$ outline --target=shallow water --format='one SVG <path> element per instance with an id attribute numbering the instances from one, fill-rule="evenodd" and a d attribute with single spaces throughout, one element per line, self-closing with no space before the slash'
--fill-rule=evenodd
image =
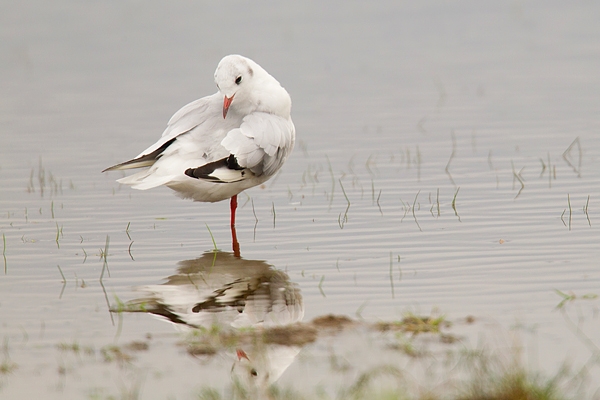
<path id="1" fill-rule="evenodd" d="M 184 103 L 214 91 L 213 70 L 222 55 L 239 52 L 258 61 L 291 92 L 298 143 L 282 172 L 264 186 L 241 195 L 237 231 L 244 260 L 263 260 L 286 273 L 302 292 L 306 320 L 332 312 L 373 321 L 399 319 L 407 311 L 425 315 L 435 310 L 455 322 L 471 314 L 478 322 L 476 332 L 454 328 L 474 347 L 482 337 L 518 337 L 527 349 L 527 364 L 552 375 L 567 361 L 576 372 L 586 364 L 591 396 L 597 395 L 600 368 L 585 338 L 600 346 L 598 312 L 600 289 L 600 188 L 600 29 L 595 18 L 600 7 L 593 3 L 568 6 L 558 2 L 426 4 L 304 3 L 300 5 L 233 3 L 184 3 L 167 7 L 137 3 L 83 5 L 66 2 L 0 5 L 0 149 L 0 230 L 4 238 L 4 274 L 0 278 L 0 328 L 7 357 L 19 366 L 12 374 L 1 377 L 0 397 L 82 398 L 91 393 L 113 394 L 129 381 L 115 369 L 55 349 L 60 342 L 95 348 L 153 336 L 153 345 L 139 363 L 139 370 L 162 379 L 144 378 L 141 398 L 188 397 L 202 385 L 214 384 L 219 365 L 222 380 L 231 364 L 212 360 L 200 364 L 174 345 L 178 338 L 171 326 L 143 314 L 111 315 L 109 305 L 136 298 L 135 286 L 158 284 L 175 272 L 180 261 L 195 259 L 214 247 L 207 225 L 220 249 L 230 251 L 227 203 L 196 204 L 175 198 L 167 188 L 141 192 L 116 184 L 119 173 L 99 174 L 105 167 L 132 157 L 157 139 L 169 117 Z M 304 366 L 323 352 L 317 343 L 283 374 L 279 384 L 292 385 L 298 380 L 324 386 L 320 372 Z M 556 310 L 562 299 L 554 290 L 575 294 L 577 299 Z M 43 383 L 39 388 L 28 385 L 33 376 Z M 102 254 L 109 239 L 106 268 Z M 569 320 L 579 325 L 582 333 L 575 333 Z"/>

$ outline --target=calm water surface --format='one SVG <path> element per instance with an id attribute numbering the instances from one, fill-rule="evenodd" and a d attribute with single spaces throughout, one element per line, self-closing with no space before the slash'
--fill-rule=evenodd
<path id="1" fill-rule="evenodd" d="M 474 315 L 476 328 L 456 324 L 455 331 L 473 346 L 496 339 L 525 346 L 525 364 L 551 375 L 567 362 L 575 372 L 587 366 L 589 397 L 598 398 L 600 329 L 599 310 L 600 281 L 600 30 L 597 3 L 566 5 L 561 2 L 425 4 L 305 3 L 301 5 L 195 2 L 164 6 L 136 2 L 83 4 L 79 3 L 0 4 L 0 227 L 4 248 L 0 264 L 0 334 L 5 345 L 3 357 L 19 366 L 12 374 L 0 376 L 0 398 L 81 398 L 114 394 L 138 381 L 144 398 L 189 398 L 202 385 L 227 384 L 230 360 L 214 359 L 200 363 L 175 346 L 178 337 L 168 324 L 144 314 L 110 315 L 109 305 L 139 297 L 136 286 L 159 284 L 176 272 L 180 262 L 195 259 L 214 247 L 207 225 L 220 249 L 230 251 L 227 203 L 197 204 L 177 199 L 167 188 L 141 192 L 117 185 L 118 173 L 100 174 L 101 169 L 134 156 L 157 139 L 170 116 L 186 102 L 214 92 L 213 71 L 221 56 L 238 52 L 256 60 L 277 78 L 292 95 L 298 144 L 280 175 L 240 196 L 237 231 L 244 260 L 261 260 L 286 273 L 303 295 L 306 321 L 331 312 L 371 321 L 400 319 L 405 312 L 443 314 L 452 322 Z M 57 350 L 56 344 L 77 344 L 96 350 L 108 344 L 142 339 L 153 336 L 151 350 L 141 355 L 134 371 L 107 367 L 97 358 Z M 330 348 L 320 343 L 304 349 L 278 382 L 284 385 L 342 386 L 349 381 L 323 378 L 322 357 Z M 358 366 L 369 352 L 346 354 L 361 338 L 335 344 Z M 555 290 L 575 295 L 577 299 L 556 310 L 562 299 Z"/>

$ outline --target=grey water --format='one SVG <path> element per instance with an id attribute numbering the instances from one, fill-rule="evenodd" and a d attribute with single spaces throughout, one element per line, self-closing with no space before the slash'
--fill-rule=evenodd
<path id="1" fill-rule="evenodd" d="M 0 378 L 0 398 L 80 398 L 112 395 L 130 380 L 95 359 L 56 350 L 59 344 L 95 348 L 153 336 L 153 346 L 140 360 L 142 398 L 189 397 L 197 388 L 214 383 L 219 359 L 198 363 L 173 344 L 178 340 L 173 327 L 146 314 L 110 314 L 111 305 L 136 298 L 136 286 L 161 284 L 186 260 L 195 260 L 215 247 L 231 252 L 227 202 L 208 204 L 180 200 L 165 188 L 138 192 L 115 182 L 121 173 L 100 174 L 104 168 L 134 156 L 157 139 L 171 115 L 187 102 L 215 92 L 213 71 L 222 56 L 238 52 L 255 60 L 280 81 L 292 96 L 298 144 L 281 173 L 262 186 L 239 196 L 237 232 L 244 260 L 262 260 L 287 274 L 303 295 L 305 320 L 331 313 L 369 321 L 401 319 L 405 313 L 444 315 L 451 322 L 474 316 L 478 331 L 464 340 L 498 336 L 524 345 L 527 364 L 552 376 L 565 364 L 589 374 L 589 396 L 597 399 L 600 286 L 600 31 L 597 3 L 531 2 L 318 2 L 286 3 L 214 2 L 146 3 L 137 1 L 88 3 L 32 1 L 0 3 L 0 230 L 4 255 L 0 260 L 0 337 L 4 343 L 3 360 L 18 367 Z M 297 385 L 298 380 L 317 386 L 324 381 L 297 361 L 282 374 L 279 384 Z"/>

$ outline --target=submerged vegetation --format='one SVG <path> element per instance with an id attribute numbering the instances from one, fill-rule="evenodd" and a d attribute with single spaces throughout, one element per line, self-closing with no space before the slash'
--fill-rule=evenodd
<path id="1" fill-rule="evenodd" d="M 400 347 L 388 346 L 399 351 L 397 359 L 407 356 L 415 360 L 406 366 L 385 361 L 378 365 L 365 369 L 358 365 L 350 365 L 331 353 L 330 374 L 335 381 L 339 376 L 346 376 L 336 389 L 328 385 L 328 389 L 318 386 L 248 383 L 233 376 L 232 382 L 218 388 L 205 386 L 196 392 L 197 400 L 209 400 L 234 399 L 238 400 L 263 399 L 332 400 L 336 399 L 411 400 L 565 400 L 571 398 L 565 390 L 576 379 L 564 368 L 551 378 L 529 370 L 521 360 L 519 348 L 503 349 L 499 355 L 486 350 L 468 350 L 463 345 L 460 338 L 448 332 L 452 325 L 443 315 L 419 316 L 408 312 L 400 321 L 369 323 L 353 320 L 345 316 L 327 315 L 315 319 L 307 323 L 297 323 L 289 326 L 261 329 L 248 328 L 237 331 L 225 330 L 215 327 L 208 329 L 195 329 L 188 333 L 180 343 L 191 356 L 201 359 L 202 363 L 224 351 L 236 351 L 240 360 L 247 357 L 241 348 L 257 347 L 265 352 L 272 345 L 303 347 L 320 339 L 350 332 L 365 331 L 372 335 L 377 332 L 395 334 Z M 419 362 L 426 364 L 426 376 L 415 378 L 415 368 Z M 106 351 L 117 356 L 121 353 L 120 347 L 110 346 L 101 350 L 106 358 Z M 447 347 L 433 351 L 425 349 L 433 342 Z M 474 317 L 467 317 L 464 321 L 469 324 L 475 323 Z M 253 360 L 257 353 L 250 353 Z M 371 346 L 382 345 L 375 342 Z"/>
<path id="2" fill-rule="evenodd" d="M 332 393 L 319 389 L 303 390 L 273 385 L 266 390 L 261 398 L 272 400 L 336 400 L 340 399 L 349 400 L 563 400 L 579 398 L 568 396 L 562 388 L 569 379 L 563 372 L 554 377 L 546 378 L 528 371 L 523 365 L 516 363 L 504 365 L 489 355 L 481 353 L 475 358 L 470 358 L 457 367 L 469 370 L 462 379 L 452 379 L 436 387 L 425 384 L 417 385 L 411 381 L 411 371 L 402 369 L 392 365 L 383 365 L 372 368 L 360 374 L 352 381 Z M 199 390 L 196 399 L 201 400 L 223 400 L 227 399 L 248 400 L 256 398 L 254 393 L 234 382 L 222 390 L 206 387 Z"/>
<path id="3" fill-rule="evenodd" d="M 492 351 L 484 349 L 469 349 L 448 331 L 453 325 L 442 315 L 420 316 L 408 313 L 400 321 L 380 322 L 370 324 L 343 316 L 327 315 L 316 318 L 309 322 L 268 329 L 244 329 L 234 332 L 215 327 L 208 329 L 195 329 L 183 335 L 179 345 L 186 347 L 187 355 L 208 366 L 209 360 L 224 351 L 233 351 L 240 360 L 247 359 L 246 350 L 254 363 L 259 354 L 248 349 L 257 346 L 264 353 L 273 345 L 302 347 L 318 340 L 363 331 L 373 337 L 383 333 L 411 334 L 408 338 L 401 336 L 407 347 L 420 348 L 415 351 L 394 352 L 392 357 L 368 367 L 349 363 L 343 355 L 331 354 L 327 379 L 338 383 L 325 385 L 302 383 L 304 376 L 297 376 L 280 383 L 246 381 L 234 373 L 237 360 L 231 370 L 232 378 L 229 383 L 221 382 L 195 389 L 193 397 L 199 400 L 252 400 L 257 399 L 280 400 L 474 400 L 563 400 L 580 398 L 575 377 L 565 367 L 550 378 L 531 371 L 521 359 L 521 349 L 515 347 Z M 118 398 L 132 400 L 145 399 L 149 393 L 145 390 L 146 374 L 140 367 L 145 363 L 137 358 L 157 344 L 148 336 L 145 340 L 107 345 L 97 349 L 74 342 L 60 344 L 55 347 L 60 353 L 59 374 L 63 379 L 74 372 L 71 360 L 81 367 L 87 363 L 102 363 L 109 368 L 118 368 L 120 376 L 120 395 L 114 397 L 111 390 L 100 387 L 88 388 L 89 398 L 98 399 Z M 377 348 L 386 342 L 368 340 L 355 350 L 379 355 Z M 16 368 L 16 364 L 6 358 L 0 366 L 0 389 L 3 375 L 7 378 Z M 323 345 L 316 344 L 300 362 L 312 366 Z M 121 304 L 117 312 L 131 311 Z M 437 350 L 431 348 L 432 340 L 440 345 Z M 465 319 L 468 324 L 476 322 L 472 316 Z M 407 357 L 412 360 L 407 365 L 400 360 Z M 453 341 L 445 341 L 446 337 L 454 337 Z M 253 367 L 251 373 L 257 375 Z"/>
<path id="4" fill-rule="evenodd" d="M 418 316 L 408 312 L 401 321 L 389 322 L 379 322 L 375 324 L 376 328 L 382 331 L 401 331 L 411 333 L 415 335 L 422 333 L 441 333 L 442 328 L 451 326 L 450 322 L 445 320 L 444 316 Z"/>

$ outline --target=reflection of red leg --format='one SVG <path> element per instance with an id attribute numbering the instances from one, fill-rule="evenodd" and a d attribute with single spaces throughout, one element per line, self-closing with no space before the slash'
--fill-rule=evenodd
<path id="1" fill-rule="evenodd" d="M 235 195 L 231 198 L 230 202 L 231 222 L 230 224 L 232 237 L 232 245 L 235 258 L 236 257 L 240 258 L 240 250 L 239 243 L 237 239 L 235 224 L 235 215 L 237 207 L 237 195 Z"/>
<path id="2" fill-rule="evenodd" d="M 237 238 L 235 226 L 232 225 L 231 228 L 232 238 L 232 242 L 233 252 L 235 257 L 239 258 L 241 257 L 240 250 L 240 246 L 238 241 Z"/>

